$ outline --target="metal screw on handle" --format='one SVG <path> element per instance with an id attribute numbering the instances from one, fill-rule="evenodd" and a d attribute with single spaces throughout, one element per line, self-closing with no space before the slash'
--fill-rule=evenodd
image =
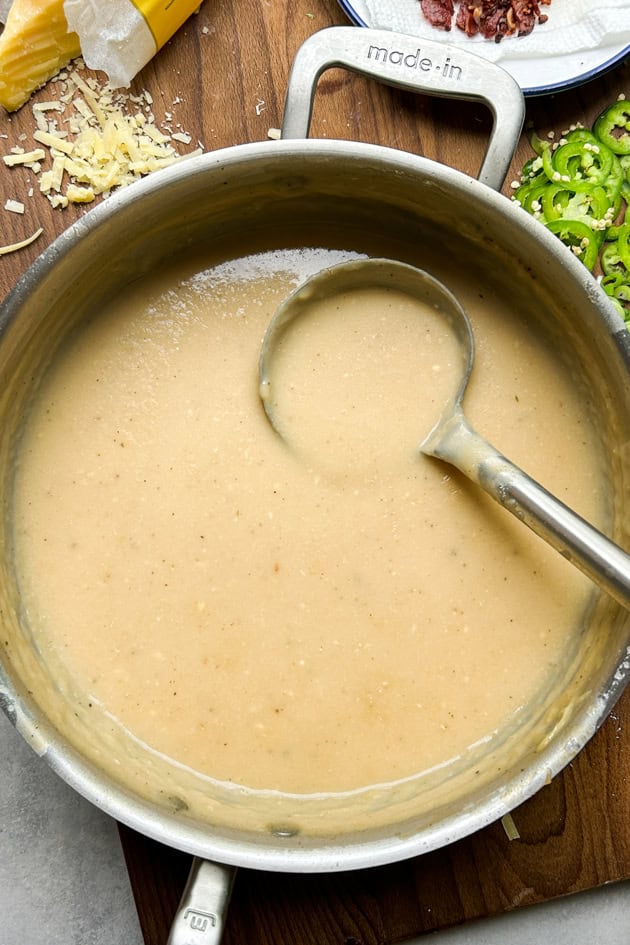
<path id="1" fill-rule="evenodd" d="M 170 932 L 167 945 L 219 945 L 223 934 L 224 918 L 228 905 L 236 870 L 231 867 L 195 858 Z"/>
<path id="2" fill-rule="evenodd" d="M 315 88 L 320 75 L 329 68 L 340 67 L 397 87 L 434 96 L 486 103 L 493 116 L 493 127 L 478 179 L 496 190 L 500 190 L 509 168 L 522 129 L 525 113 L 525 102 L 521 89 L 513 77 L 499 66 L 463 49 L 390 31 L 341 26 L 326 28 L 308 37 L 296 54 L 289 80 L 282 127 L 282 138 L 307 138 L 309 132 Z"/>

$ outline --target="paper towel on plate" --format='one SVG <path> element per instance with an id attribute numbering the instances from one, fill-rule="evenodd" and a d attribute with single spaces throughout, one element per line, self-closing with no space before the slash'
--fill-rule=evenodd
<path id="1" fill-rule="evenodd" d="M 601 5 L 594 7 L 591 0 L 551 0 L 551 5 L 541 6 L 541 11 L 550 17 L 545 24 L 537 24 L 530 36 L 508 37 L 497 43 L 479 36 L 469 37 L 453 24 L 451 31 L 447 32 L 432 27 L 422 14 L 419 0 L 353 0 L 352 5 L 360 17 L 370 26 L 397 31 L 427 39 L 441 39 L 450 45 L 461 45 L 489 60 L 496 62 L 570 55 L 600 47 L 614 47 L 630 45 L 630 0 L 607 0 Z"/>

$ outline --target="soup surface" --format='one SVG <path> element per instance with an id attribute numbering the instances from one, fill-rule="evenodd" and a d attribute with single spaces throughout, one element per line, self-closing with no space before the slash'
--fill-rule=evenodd
<path id="1" fill-rule="evenodd" d="M 280 437 L 267 420 L 259 398 L 257 365 L 262 336 L 275 307 L 303 277 L 350 254 L 308 249 L 269 252 L 211 265 L 193 261 L 131 286 L 76 334 L 54 362 L 28 419 L 17 467 L 15 502 L 16 567 L 30 625 L 44 657 L 64 664 L 86 713 L 104 712 L 152 752 L 218 781 L 295 794 L 347 792 L 404 779 L 450 763 L 496 738 L 545 698 L 579 635 L 590 591 L 587 580 L 454 470 L 418 451 L 453 386 L 459 358 L 454 340 L 435 313 L 395 291 L 365 289 L 337 299 L 296 322 L 274 367 Z M 482 292 L 450 273 L 445 279 L 469 310 L 477 336 L 477 362 L 465 408 L 474 425 L 498 447 L 590 520 L 602 523 L 600 452 L 582 392 L 555 353 L 514 316 L 490 285 Z"/>

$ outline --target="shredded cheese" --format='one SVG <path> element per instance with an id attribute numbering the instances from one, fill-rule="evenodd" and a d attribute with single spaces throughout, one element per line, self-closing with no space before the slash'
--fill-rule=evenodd
<path id="1" fill-rule="evenodd" d="M 501 823 L 509 841 L 520 839 L 520 835 L 513 818 L 509 812 L 501 818 Z"/>
<path id="2" fill-rule="evenodd" d="M 33 104 L 32 109 L 35 114 L 42 112 L 55 111 L 63 111 L 63 106 L 61 102 L 57 101 L 48 101 L 46 102 L 40 102 Z"/>
<path id="3" fill-rule="evenodd" d="M 34 132 L 33 137 L 36 141 L 44 145 L 50 149 L 55 149 L 63 152 L 69 155 L 72 154 L 73 148 L 72 143 L 65 140 L 58 134 L 51 133 L 47 131 L 38 130 Z"/>
<path id="4" fill-rule="evenodd" d="M 3 161 L 7 166 L 12 167 L 20 165 L 27 165 L 40 162 L 44 159 L 46 155 L 44 149 L 35 149 L 28 152 L 14 153 L 8 154 L 3 156 Z"/>
<path id="5" fill-rule="evenodd" d="M 26 166 L 38 175 L 39 190 L 55 208 L 63 208 L 71 204 L 87 204 L 117 188 L 125 186 L 140 178 L 189 157 L 203 153 L 201 146 L 183 155 L 176 150 L 175 143 L 186 145 L 191 142 L 191 135 L 181 130 L 168 134 L 158 128 L 149 108 L 153 100 L 148 92 L 133 96 L 78 74 L 85 67 L 80 59 L 76 64 L 55 82 L 60 97 L 32 105 L 36 127 L 32 136 L 35 142 L 43 147 L 27 150 L 15 147 L 2 158 L 7 167 Z M 134 114 L 130 106 L 138 106 Z"/>
<path id="6" fill-rule="evenodd" d="M 25 210 L 25 206 L 22 202 L 10 199 L 7 199 L 4 206 L 4 209 L 10 212 L 18 214 L 24 214 Z"/>
<path id="7" fill-rule="evenodd" d="M 29 245 L 39 238 L 43 231 L 44 230 L 40 227 L 29 237 L 21 241 L 3 246 L 0 246 L 0 255 L 8 254 L 19 250 Z"/>

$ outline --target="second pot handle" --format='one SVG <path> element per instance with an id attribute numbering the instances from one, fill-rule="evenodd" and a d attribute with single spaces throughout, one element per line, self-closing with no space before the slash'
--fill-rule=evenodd
<path id="1" fill-rule="evenodd" d="M 525 113 L 524 97 L 516 80 L 499 66 L 463 49 L 390 31 L 348 26 L 337 26 L 323 29 L 310 36 L 300 47 L 295 57 L 289 79 L 281 134 L 282 138 L 308 138 L 315 90 L 319 76 L 329 68 L 340 67 L 400 88 L 446 98 L 457 98 L 485 103 L 493 115 L 493 127 L 478 179 L 496 190 L 500 190 L 509 168 L 522 129 Z"/>

